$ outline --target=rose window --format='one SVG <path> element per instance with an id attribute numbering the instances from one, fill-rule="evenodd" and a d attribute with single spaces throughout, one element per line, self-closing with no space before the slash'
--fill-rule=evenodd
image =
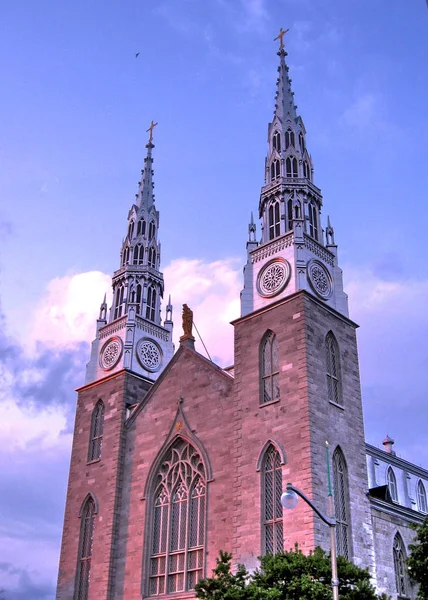
<path id="1" fill-rule="evenodd" d="M 320 263 L 316 261 L 311 261 L 309 266 L 308 273 L 310 282 L 315 292 L 324 299 L 328 299 L 331 295 L 332 291 L 332 287 L 330 275 L 325 267 Z"/>
<path id="2" fill-rule="evenodd" d="M 287 261 L 281 260 L 274 260 L 266 265 L 264 269 L 260 273 L 258 280 L 258 290 L 261 295 L 267 297 L 273 296 L 279 293 L 285 286 L 288 281 L 290 273 L 290 269 Z"/>
<path id="3" fill-rule="evenodd" d="M 160 368 L 161 362 L 161 353 L 157 345 L 153 342 L 149 340 L 143 340 L 139 345 L 137 353 L 138 358 L 142 366 L 146 369 L 150 371 L 155 371 Z"/>
<path id="4" fill-rule="evenodd" d="M 120 338 L 113 338 L 106 344 L 101 354 L 101 366 L 106 370 L 112 369 L 117 363 L 120 357 L 122 350 L 122 344 Z"/>

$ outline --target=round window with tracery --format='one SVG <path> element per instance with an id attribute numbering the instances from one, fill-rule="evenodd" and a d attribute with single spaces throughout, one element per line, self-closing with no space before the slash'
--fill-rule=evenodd
<path id="1" fill-rule="evenodd" d="M 138 345 L 137 350 L 137 356 L 140 363 L 142 367 L 151 372 L 157 371 L 161 367 L 162 357 L 161 351 L 157 344 L 150 340 L 141 340 Z"/>
<path id="2" fill-rule="evenodd" d="M 100 357 L 100 361 L 101 367 L 105 370 L 109 370 L 113 368 L 118 362 L 121 356 L 123 344 L 121 339 L 117 337 L 113 337 L 108 340 L 104 346 L 101 352 Z"/>
<path id="3" fill-rule="evenodd" d="M 288 262 L 283 259 L 276 259 L 266 264 L 259 274 L 257 284 L 259 294 L 264 297 L 271 297 L 281 292 L 289 281 L 291 270 Z"/>
<path id="4" fill-rule="evenodd" d="M 328 271 L 325 266 L 321 263 L 315 260 L 311 260 L 308 265 L 308 275 L 309 281 L 316 294 L 326 301 L 331 296 L 332 292 L 332 284 L 331 277 Z"/>

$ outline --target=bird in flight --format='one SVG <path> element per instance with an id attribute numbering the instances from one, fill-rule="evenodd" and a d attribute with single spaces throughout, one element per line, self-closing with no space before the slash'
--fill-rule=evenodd
<path id="1" fill-rule="evenodd" d="M 135 55 L 136 58 L 139 56 L 140 52 L 137 52 Z"/>

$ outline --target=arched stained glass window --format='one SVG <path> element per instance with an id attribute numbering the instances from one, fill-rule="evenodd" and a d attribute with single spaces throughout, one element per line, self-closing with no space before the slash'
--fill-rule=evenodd
<path id="1" fill-rule="evenodd" d="M 292 157 L 288 156 L 286 160 L 286 177 L 290 178 L 294 178 L 298 177 L 298 163 L 296 157 Z"/>
<path id="2" fill-rule="evenodd" d="M 144 250 L 144 246 L 140 244 L 136 246 L 135 245 L 133 256 L 133 264 L 136 265 L 141 265 L 143 264 Z"/>
<path id="3" fill-rule="evenodd" d="M 407 563 L 406 553 L 403 541 L 398 531 L 394 538 L 393 547 L 393 557 L 396 586 L 396 592 L 401 597 L 409 597 L 409 582 L 406 561 Z"/>
<path id="4" fill-rule="evenodd" d="M 147 296 L 146 314 L 146 318 L 152 321 L 156 320 L 155 319 L 156 309 L 156 291 L 151 285 L 148 289 Z"/>
<path id="5" fill-rule="evenodd" d="M 287 201 L 287 230 L 291 230 L 292 228 L 293 214 L 293 202 L 291 198 Z"/>
<path id="6" fill-rule="evenodd" d="M 141 284 L 137 284 L 136 289 L 136 295 L 135 300 L 137 307 L 136 305 L 136 310 L 137 314 L 140 314 L 141 308 L 142 288 Z"/>
<path id="7" fill-rule="evenodd" d="M 155 234 L 155 224 L 152 220 L 149 225 L 149 240 L 150 242 L 153 238 Z"/>
<path id="8" fill-rule="evenodd" d="M 277 201 L 270 204 L 268 213 L 269 227 L 269 241 L 280 235 L 280 205 L 278 201 Z"/>
<path id="9" fill-rule="evenodd" d="M 387 473 L 387 483 L 392 500 L 396 502 L 398 501 L 398 496 L 397 483 L 395 475 L 393 469 L 389 466 Z"/>
<path id="10" fill-rule="evenodd" d="M 128 234 L 129 240 L 131 240 L 133 236 L 134 228 L 134 222 L 135 221 L 131 220 L 128 227 Z"/>
<path id="11" fill-rule="evenodd" d="M 342 450 L 338 446 L 333 455 L 333 472 L 334 494 L 335 513 L 336 523 L 335 531 L 336 535 L 336 543 L 337 553 L 345 558 L 349 558 L 349 511 L 348 500 L 349 496 L 347 466 Z"/>
<path id="12" fill-rule="evenodd" d="M 102 444 L 103 437 L 104 415 L 105 408 L 103 402 L 99 399 L 93 411 L 91 421 L 90 440 L 88 458 L 89 461 L 96 460 L 101 458 Z"/>
<path id="13" fill-rule="evenodd" d="M 279 132 L 277 131 L 275 131 L 273 135 L 272 141 L 273 143 L 273 148 L 279 152 L 281 151 L 281 137 Z"/>
<path id="14" fill-rule="evenodd" d="M 94 536 L 95 514 L 95 504 L 93 498 L 89 496 L 85 502 L 81 514 L 81 520 L 79 550 L 76 583 L 76 600 L 87 600 L 90 580 L 90 576 L 92 553 Z"/>
<path id="15" fill-rule="evenodd" d="M 146 222 L 143 217 L 138 221 L 137 226 L 137 236 L 139 235 L 143 235 L 144 237 L 146 230 Z"/>
<path id="16" fill-rule="evenodd" d="M 274 554 L 283 551 L 283 514 L 281 501 L 282 487 L 282 472 L 280 454 L 271 443 L 266 451 L 262 471 L 262 508 L 263 512 L 262 517 L 262 532 L 263 554 Z"/>
<path id="17" fill-rule="evenodd" d="M 327 335 L 325 340 L 326 360 L 326 368 L 327 384 L 328 400 L 337 404 L 343 405 L 341 387 L 340 365 L 339 352 L 339 348 L 334 334 L 330 331 Z"/>
<path id="18" fill-rule="evenodd" d="M 308 206 L 309 222 L 309 232 L 310 236 L 318 240 L 318 225 L 317 210 L 313 202 L 310 202 Z"/>
<path id="19" fill-rule="evenodd" d="M 303 154 L 305 150 L 305 146 L 304 137 L 301 131 L 299 134 L 299 144 L 301 153 Z"/>
<path id="20" fill-rule="evenodd" d="M 278 178 L 280 177 L 280 161 L 277 159 L 275 159 L 271 164 L 271 181 L 273 181 Z"/>
<path id="21" fill-rule="evenodd" d="M 270 330 L 264 337 L 261 344 L 261 403 L 269 402 L 280 398 L 279 377 L 279 368 L 278 345 L 276 337 Z"/>
<path id="22" fill-rule="evenodd" d="M 287 129 L 285 136 L 286 145 L 286 149 L 291 146 L 294 147 L 295 145 L 295 136 L 294 132 L 290 129 Z"/>
<path id="23" fill-rule="evenodd" d="M 148 266 L 154 268 L 156 267 L 156 252 L 154 248 L 152 246 L 149 250 L 148 255 Z"/>
<path id="24" fill-rule="evenodd" d="M 428 511 L 427 503 L 427 499 L 425 487 L 422 481 L 423 480 L 419 480 L 417 487 L 417 503 L 419 511 L 427 513 Z"/>
<path id="25" fill-rule="evenodd" d="M 116 289 L 115 298 L 115 302 L 114 319 L 121 317 L 122 313 L 122 308 L 124 297 L 124 287 L 125 286 L 121 285 Z"/>
<path id="26" fill-rule="evenodd" d="M 152 536 L 150 549 L 149 596 L 192 590 L 203 574 L 204 562 L 206 482 L 205 468 L 201 457 L 196 449 L 182 438 L 178 438 L 168 451 L 162 461 L 155 478 L 154 499 L 152 518 Z"/>

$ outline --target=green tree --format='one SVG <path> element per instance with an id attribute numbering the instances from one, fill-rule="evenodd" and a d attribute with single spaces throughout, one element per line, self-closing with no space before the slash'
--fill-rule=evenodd
<path id="1" fill-rule="evenodd" d="M 251 576 L 243 565 L 239 565 L 236 574 L 231 573 L 231 555 L 221 551 L 212 577 L 201 580 L 195 587 L 197 599 L 203 600 L 332 600 L 331 579 L 331 566 L 330 557 L 320 548 L 306 556 L 296 546 L 295 550 L 274 555 L 270 555 L 260 558 L 260 567 Z M 354 565 L 342 557 L 338 557 L 339 591 L 340 600 L 378 600 L 379 598 L 370 582 L 369 572 Z"/>
<path id="2" fill-rule="evenodd" d="M 409 545 L 410 555 L 408 559 L 408 565 L 411 577 L 415 581 L 419 584 L 417 599 L 422 600 L 428 600 L 428 517 L 420 524 L 413 525 L 413 527 L 416 532 L 414 543 Z"/>

